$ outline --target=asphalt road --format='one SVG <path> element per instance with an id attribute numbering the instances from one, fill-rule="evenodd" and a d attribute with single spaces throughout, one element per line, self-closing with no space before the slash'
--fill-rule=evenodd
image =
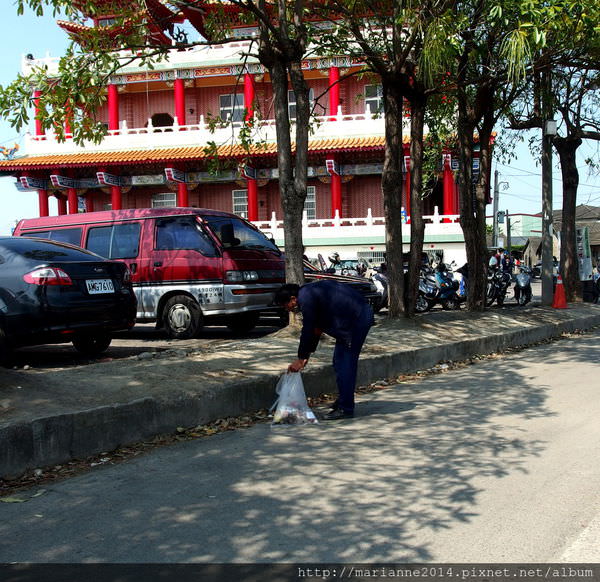
<path id="1" fill-rule="evenodd" d="M 301 562 L 305 563 L 350 562 L 600 562 L 598 535 L 600 528 L 600 408 L 598 346 L 600 331 L 596 331 L 360 396 L 356 419 L 308 427 L 257 425 L 159 449 L 118 466 L 98 465 L 82 476 L 19 493 L 22 503 L 0 503 L 0 562 Z"/>
<path id="2" fill-rule="evenodd" d="M 132 330 L 116 334 L 108 351 L 95 360 L 78 354 L 71 343 L 25 347 L 15 350 L 12 365 L 19 368 L 26 366 L 49 371 L 85 365 L 103 359 L 120 359 L 138 355 L 144 352 L 162 351 L 172 349 L 195 349 L 212 342 L 225 342 L 235 337 L 258 338 L 280 329 L 277 319 L 264 317 L 255 329 L 243 336 L 235 335 L 225 326 L 208 326 L 203 328 L 198 337 L 188 340 L 170 340 L 163 331 L 156 329 L 155 324 L 137 324 Z M 532 280 L 533 300 L 539 300 L 541 292 L 541 283 L 539 279 Z M 513 298 L 512 286 L 507 295 L 506 308 L 518 308 Z M 385 317 L 387 311 L 383 310 L 379 317 Z M 442 307 L 438 305 L 433 308 L 438 310 Z M 420 317 L 427 317 L 426 313 Z"/>

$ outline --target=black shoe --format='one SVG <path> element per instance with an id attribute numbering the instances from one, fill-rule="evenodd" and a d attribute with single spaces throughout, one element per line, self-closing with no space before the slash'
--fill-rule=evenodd
<path id="1" fill-rule="evenodd" d="M 331 404 L 330 408 L 332 411 L 340 409 L 339 408 L 339 404 L 338 399 Z"/>
<path id="2" fill-rule="evenodd" d="M 347 412 L 341 409 L 336 409 L 331 411 L 324 416 L 324 420 L 336 420 L 350 418 L 354 417 L 354 412 Z"/>

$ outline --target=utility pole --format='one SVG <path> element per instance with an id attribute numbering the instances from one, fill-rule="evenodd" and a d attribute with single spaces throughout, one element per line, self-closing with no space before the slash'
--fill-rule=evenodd
<path id="1" fill-rule="evenodd" d="M 506 211 L 506 226 L 507 234 L 506 247 L 506 251 L 508 252 L 509 258 L 511 255 L 511 249 L 512 245 L 511 236 L 511 220 L 508 209 Z"/>
<path id="2" fill-rule="evenodd" d="M 553 203 L 552 180 L 552 141 L 557 132 L 557 125 L 555 120 L 551 119 L 551 80 L 549 71 L 545 71 L 543 87 L 544 109 L 545 114 L 543 124 L 542 147 L 542 260 L 541 279 L 542 285 L 541 304 L 547 306 L 552 305 L 554 292 L 553 287 L 553 222 L 552 209 Z"/>
<path id="3" fill-rule="evenodd" d="M 498 170 L 495 170 L 494 177 L 493 209 L 493 225 L 492 246 L 496 249 L 498 246 L 498 222 L 499 200 L 499 181 L 498 183 L 499 174 Z"/>

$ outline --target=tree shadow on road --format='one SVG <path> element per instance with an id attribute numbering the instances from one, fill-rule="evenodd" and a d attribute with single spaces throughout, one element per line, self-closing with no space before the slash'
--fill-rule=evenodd
<path id="1" fill-rule="evenodd" d="M 29 507 L 9 510 L 19 517 L 23 527 L 20 539 L 0 542 L 1 561 L 196 562 L 427 562 L 437 559 L 430 542 L 436 534 L 472 520 L 480 511 L 478 504 L 485 478 L 501 479 L 515 472 L 524 472 L 530 458 L 543 454 L 545 443 L 528 436 L 525 420 L 554 415 L 546 406 L 547 388 L 527 381 L 518 372 L 516 363 L 507 360 L 470 367 L 451 378 L 446 373 L 360 397 L 355 419 L 306 427 L 272 427 L 264 425 L 159 450 L 124 466 L 109 467 L 58 485 L 43 498 L 50 506 L 40 509 L 38 500 Z M 66 525 L 71 530 L 71 538 L 59 540 L 53 532 Z M 33 517 L 38 512 L 45 514 L 43 520 Z M 9 532 L 0 525 L 0 534 Z"/>

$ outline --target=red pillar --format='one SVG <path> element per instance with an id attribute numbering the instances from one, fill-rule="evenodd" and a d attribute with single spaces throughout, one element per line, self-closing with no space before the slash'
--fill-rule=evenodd
<path id="1" fill-rule="evenodd" d="M 255 86 L 254 81 L 254 76 L 250 74 L 246 73 L 244 76 L 244 107 L 246 111 L 246 115 L 245 120 L 248 121 L 252 119 L 254 115 Z"/>
<path id="2" fill-rule="evenodd" d="M 92 197 L 88 194 L 85 198 L 85 212 L 93 212 L 94 210 L 94 205 Z"/>
<path id="3" fill-rule="evenodd" d="M 340 87 L 339 80 L 339 67 L 329 67 L 329 113 L 333 116 L 337 115 L 338 109 L 340 102 L 339 92 Z"/>
<path id="4" fill-rule="evenodd" d="M 109 121 L 109 130 L 119 130 L 119 98 L 117 85 L 113 84 L 108 84 L 108 99 Z"/>
<path id="5" fill-rule="evenodd" d="M 70 188 L 67 190 L 68 210 L 68 214 L 78 214 L 78 201 L 77 192 L 75 188 Z"/>
<path id="6" fill-rule="evenodd" d="M 120 186 L 111 186 L 111 206 L 112 210 L 121 210 L 122 206 L 122 195 Z"/>
<path id="7" fill-rule="evenodd" d="M 342 199 L 341 180 L 341 176 L 338 174 L 334 174 L 331 176 L 332 180 L 331 185 L 332 207 L 332 217 L 335 217 L 336 210 L 340 211 L 339 212 L 339 217 L 342 218 Z"/>
<path id="8" fill-rule="evenodd" d="M 39 217 L 44 217 L 49 216 L 49 211 L 48 190 L 39 189 L 38 191 L 39 213 Z"/>
<path id="9" fill-rule="evenodd" d="M 247 178 L 247 193 L 248 215 L 248 220 L 253 221 L 258 221 L 258 187 L 257 180 L 252 178 Z"/>
<path id="10" fill-rule="evenodd" d="M 189 207 L 188 190 L 187 183 L 183 182 L 177 182 L 178 189 L 177 194 L 177 207 Z"/>
<path id="11" fill-rule="evenodd" d="M 451 215 L 456 214 L 454 203 L 454 179 L 450 164 L 450 154 L 443 154 L 444 158 L 443 169 L 443 208 L 442 215 Z M 443 222 L 450 222 L 450 219 L 444 218 Z"/>
<path id="12" fill-rule="evenodd" d="M 42 126 L 41 120 L 37 119 L 38 114 L 40 110 L 39 106 L 39 102 L 42 92 L 38 90 L 34 91 L 34 97 L 33 102 L 34 100 L 35 120 L 35 135 L 38 136 L 45 135 L 45 132 Z"/>
<path id="13" fill-rule="evenodd" d="M 185 95 L 185 88 L 184 79 L 176 78 L 174 84 L 175 113 L 179 126 L 186 125 Z"/>
<path id="14" fill-rule="evenodd" d="M 56 198 L 57 198 L 58 206 L 58 215 L 66 215 L 67 213 L 67 202 L 66 198 L 62 195 L 57 195 Z"/>

